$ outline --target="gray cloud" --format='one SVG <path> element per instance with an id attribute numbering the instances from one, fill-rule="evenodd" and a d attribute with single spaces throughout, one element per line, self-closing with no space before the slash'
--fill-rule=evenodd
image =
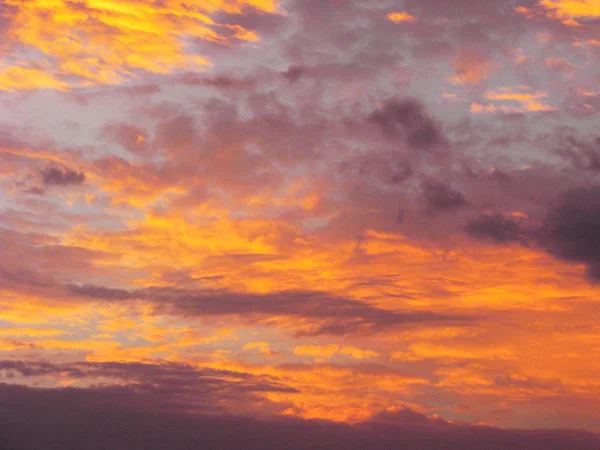
<path id="1" fill-rule="evenodd" d="M 85 174 L 82 172 L 78 172 L 72 169 L 68 168 L 49 167 L 41 171 L 41 175 L 42 181 L 45 186 L 63 186 L 83 184 L 86 178 Z"/>
<path id="2" fill-rule="evenodd" d="M 429 151 L 440 148 L 446 144 L 446 139 L 440 125 L 428 115 L 423 104 L 417 100 L 408 98 L 410 99 L 393 99 L 388 101 L 379 109 L 373 112 L 370 117 L 371 121 L 379 126 L 385 135 L 393 139 L 404 140 L 408 147 L 416 150 Z"/>
<path id="3" fill-rule="evenodd" d="M 445 315 L 429 311 L 412 311 L 404 312 L 381 309 L 359 301 L 334 296 L 323 292 L 307 291 L 287 291 L 265 294 L 239 293 L 220 291 L 152 287 L 135 291 L 129 291 L 88 285 L 84 286 L 72 286 L 68 288 L 71 295 L 109 301 L 118 301 L 140 299 L 153 302 L 157 313 L 201 317 L 205 316 L 238 315 L 247 318 L 255 316 L 258 321 L 261 317 L 284 316 L 297 317 L 310 320 L 307 328 L 297 333 L 301 335 L 317 335 L 324 334 L 341 335 L 360 332 L 373 333 L 390 327 L 410 324 L 427 323 L 467 322 L 474 319 L 466 316 Z"/>
<path id="4" fill-rule="evenodd" d="M 469 205 L 462 193 L 458 191 L 448 184 L 435 181 L 425 181 L 421 185 L 425 202 L 427 207 L 430 211 L 451 211 Z"/>
<path id="5" fill-rule="evenodd" d="M 488 240 L 498 243 L 504 243 L 518 241 L 521 239 L 519 225 L 514 220 L 507 218 L 497 212 L 496 214 L 484 214 L 468 221 L 465 230 L 468 235 L 477 239 Z"/>
<path id="6" fill-rule="evenodd" d="M 600 171 L 600 138 L 597 138 L 592 141 L 584 142 L 572 136 L 570 136 L 565 139 L 557 153 L 571 162 L 576 168 L 593 171 Z"/>
<path id="7" fill-rule="evenodd" d="M 545 248 L 551 253 L 563 259 L 571 261 L 577 261 L 587 264 L 588 274 L 592 280 L 600 281 L 600 241 L 599 237 L 600 223 L 600 186 L 574 188 L 566 191 L 561 194 L 556 204 L 549 209 L 542 226 L 538 232 L 540 245 Z"/>

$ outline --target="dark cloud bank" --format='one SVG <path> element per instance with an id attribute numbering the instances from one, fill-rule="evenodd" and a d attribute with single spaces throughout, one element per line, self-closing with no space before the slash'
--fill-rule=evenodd
<path id="1" fill-rule="evenodd" d="M 586 263 L 588 276 L 595 281 L 600 281 L 600 186 L 571 189 L 562 193 L 556 205 L 549 210 L 540 232 L 540 242 L 551 253 L 565 260 Z"/>
<path id="2" fill-rule="evenodd" d="M 448 423 L 440 419 L 431 419 L 409 410 L 381 414 L 368 422 L 352 426 L 321 421 L 307 421 L 285 418 L 262 420 L 224 415 L 193 414 L 181 412 L 167 412 L 152 405 L 134 402 L 140 394 L 121 395 L 121 401 L 111 403 L 101 388 L 79 389 L 36 389 L 14 385 L 0 384 L 0 447 L 4 450 L 97 450 L 116 449 L 139 450 L 180 449 L 314 449 L 390 449 L 503 450 L 507 449 L 554 450 L 590 450 L 600 448 L 600 436 L 583 431 L 565 430 L 503 430 L 497 428 Z"/>

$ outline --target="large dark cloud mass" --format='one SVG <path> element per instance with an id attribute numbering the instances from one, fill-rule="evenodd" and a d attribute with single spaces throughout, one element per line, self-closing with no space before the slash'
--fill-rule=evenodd
<path id="1" fill-rule="evenodd" d="M 453 424 L 437 419 L 431 419 L 409 410 L 387 413 L 368 422 L 356 425 L 282 418 L 278 419 L 260 420 L 220 415 L 201 415 L 165 412 L 152 406 L 132 409 L 125 404 L 137 396 L 123 397 L 126 401 L 111 403 L 106 400 L 107 392 L 96 389 L 35 389 L 19 386 L 0 384 L 0 447 L 4 450 L 28 450 L 35 449 L 56 450 L 104 450 L 108 448 L 133 450 L 202 449 L 294 450 L 315 449 L 380 449 L 427 450 L 431 449 L 464 450 L 504 450 L 508 448 L 535 450 L 593 450 L 600 446 L 600 436 L 580 431 L 558 430 L 504 430 L 490 427 Z"/>
<path id="2" fill-rule="evenodd" d="M 562 193 L 556 205 L 550 208 L 540 231 L 540 243 L 551 253 L 566 260 L 582 262 L 587 265 L 588 276 L 595 280 L 600 280 L 600 186 L 575 188 Z"/>

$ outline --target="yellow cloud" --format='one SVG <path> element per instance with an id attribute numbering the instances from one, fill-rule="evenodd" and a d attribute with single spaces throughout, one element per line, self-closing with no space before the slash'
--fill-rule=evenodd
<path id="1" fill-rule="evenodd" d="M 21 337 L 39 337 L 58 336 L 66 334 L 66 331 L 58 329 L 50 328 L 5 328 L 0 330 L 0 336 Z"/>
<path id="2" fill-rule="evenodd" d="M 533 93 L 527 92 L 515 91 L 505 88 L 494 91 L 489 91 L 485 93 L 486 100 L 499 101 L 503 102 L 507 101 L 520 103 L 522 107 L 520 112 L 531 111 L 556 111 L 556 108 L 543 103 L 542 99 L 547 98 L 548 94 L 545 92 L 539 92 Z M 474 112 L 480 112 L 486 109 L 476 108 L 481 110 Z"/>
<path id="3" fill-rule="evenodd" d="M 151 4 L 137 0 L 85 0 L 76 3 L 65 0 L 8 0 L 4 2 L 15 10 L 5 45 L 13 54 L 18 62 L 8 66 L 0 66 L 0 90 L 49 88 L 66 90 L 71 87 L 122 82 L 136 78 L 141 71 L 165 74 L 177 70 L 202 71 L 211 61 L 195 52 L 188 44 L 192 38 L 224 43 L 228 40 L 219 30 L 230 27 L 237 39 L 252 42 L 260 40 L 255 33 L 238 25 L 224 25 L 215 23 L 209 14 L 221 11 L 236 14 L 242 14 L 248 6 L 270 13 L 277 12 L 278 4 L 275 0 L 226 1 L 222 0 L 198 0 L 190 2 L 168 0 Z M 29 56 L 30 49 L 42 53 L 45 57 Z M 46 62 L 40 68 L 40 61 Z M 20 51 L 24 46 L 28 51 Z"/>
<path id="4" fill-rule="evenodd" d="M 540 5 L 549 10 L 559 18 L 561 19 L 588 18 L 596 18 L 600 17 L 600 3 L 596 0 L 541 0 Z"/>

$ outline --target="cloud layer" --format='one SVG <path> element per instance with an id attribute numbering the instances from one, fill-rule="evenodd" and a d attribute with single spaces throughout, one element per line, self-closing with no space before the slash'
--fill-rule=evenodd
<path id="1" fill-rule="evenodd" d="M 361 448 L 440 448 L 583 448 L 598 447 L 600 383 L 597 312 L 600 271 L 599 110 L 600 17 L 594 2 L 549 0 L 422 1 L 264 0 L 67 1 L 7 0 L 0 6 L 0 381 L 0 403 L 14 405 L 3 432 L 14 448 L 65 448 L 89 445 L 160 449 L 168 440 L 185 449 L 203 440 L 214 447 L 295 448 Z M 103 424 L 116 431 L 99 438 Z"/>

